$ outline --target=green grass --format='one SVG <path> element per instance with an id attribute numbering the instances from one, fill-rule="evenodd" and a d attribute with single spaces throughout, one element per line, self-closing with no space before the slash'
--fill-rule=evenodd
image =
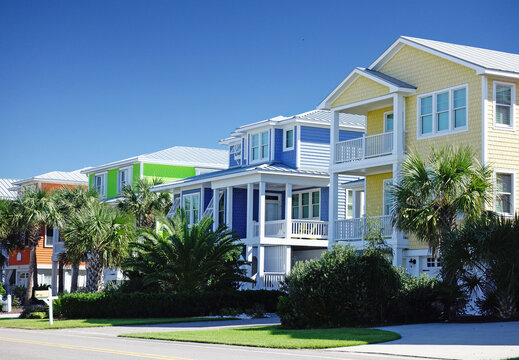
<path id="1" fill-rule="evenodd" d="M 282 329 L 279 325 L 258 327 L 232 328 L 228 329 L 150 333 L 136 333 L 121 335 L 119 336 L 149 339 L 196 342 L 274 348 L 319 348 L 342 347 L 389 341 L 399 339 L 400 335 L 393 332 L 375 329 L 353 328 L 315 329 L 291 330 Z"/>
<path id="2" fill-rule="evenodd" d="M 234 318 L 205 318 L 201 317 L 199 318 L 132 318 L 110 319 L 80 319 L 54 320 L 54 324 L 51 326 L 48 319 L 0 319 L 0 327 L 11 328 L 32 329 L 36 330 L 41 329 L 56 329 L 69 328 L 92 327 L 120 326 L 129 325 L 143 325 L 152 324 L 175 323 L 182 323 L 208 321 L 232 320 Z"/>

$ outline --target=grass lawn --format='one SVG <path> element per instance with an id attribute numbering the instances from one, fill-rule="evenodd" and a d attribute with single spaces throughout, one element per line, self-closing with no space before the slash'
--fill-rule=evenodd
<path id="1" fill-rule="evenodd" d="M 51 326 L 48 319 L 0 319 L 0 327 L 10 328 L 33 329 L 55 329 L 68 328 L 91 327 L 119 326 L 128 325 L 144 325 L 151 324 L 174 323 L 181 323 L 207 321 L 233 320 L 233 318 L 195 318 L 132 318 L 110 319 L 80 319 L 58 320 L 54 320 L 54 324 Z"/>
<path id="2" fill-rule="evenodd" d="M 264 326 L 260 327 L 252 327 L 211 330 L 169 332 L 153 333 L 136 333 L 121 335 L 119 336 L 149 339 L 183 341 L 247 346 L 277 348 L 319 348 L 342 347 L 389 341 L 399 339 L 400 335 L 393 332 L 375 329 L 355 328 L 316 329 L 288 330 L 283 329 L 279 326 Z"/>

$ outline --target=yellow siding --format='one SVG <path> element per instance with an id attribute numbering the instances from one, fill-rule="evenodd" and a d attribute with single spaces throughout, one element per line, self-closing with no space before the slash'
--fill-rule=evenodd
<path id="1" fill-rule="evenodd" d="M 406 45 L 389 61 L 380 70 L 381 72 L 413 85 L 417 87 L 416 94 L 406 98 L 406 149 L 416 149 L 423 157 L 430 153 L 431 147 L 440 148 L 447 145 L 470 145 L 477 156 L 481 159 L 481 79 L 473 70 Z M 468 131 L 421 140 L 417 140 L 417 95 L 426 93 L 462 84 L 468 84 Z"/>
<path id="2" fill-rule="evenodd" d="M 494 79 L 488 79 L 487 125 L 488 135 L 488 163 L 493 169 L 497 169 L 514 171 L 516 174 L 514 178 L 515 182 L 514 186 L 515 192 L 515 208 L 519 202 L 519 183 L 518 179 L 519 175 L 519 149 L 519 107 L 516 105 L 519 104 L 519 83 L 513 83 L 516 87 L 516 94 L 514 114 L 515 131 L 506 130 L 494 128 L 494 98 L 493 91 Z"/>
<path id="3" fill-rule="evenodd" d="M 392 111 L 393 107 L 386 107 L 388 108 L 379 109 L 367 112 L 367 125 L 366 129 L 367 131 L 367 135 L 379 134 L 384 132 L 384 113 L 388 111 Z"/>
<path id="4" fill-rule="evenodd" d="M 334 101 L 331 107 L 335 107 L 351 103 L 388 94 L 389 92 L 389 88 L 367 78 L 361 76 L 356 80 L 355 80 L 351 86 Z"/>
<path id="5" fill-rule="evenodd" d="M 383 180 L 392 178 L 392 172 L 379 174 L 366 176 L 366 214 L 369 216 L 378 216 L 383 214 Z"/>

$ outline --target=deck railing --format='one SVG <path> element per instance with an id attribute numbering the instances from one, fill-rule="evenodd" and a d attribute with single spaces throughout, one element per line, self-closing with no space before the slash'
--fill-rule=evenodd
<path id="1" fill-rule="evenodd" d="M 281 272 L 265 272 L 264 275 L 264 288 L 269 289 L 279 289 L 281 286 L 282 282 L 284 282 L 285 278 L 285 273 Z"/>
<path id="2" fill-rule="evenodd" d="M 369 158 L 391 154 L 393 151 L 393 132 L 383 133 L 374 135 L 366 136 L 359 138 L 345 141 L 337 142 L 335 147 L 336 153 L 336 163 L 341 163 L 362 160 Z"/>
<path id="3" fill-rule="evenodd" d="M 292 222 L 292 227 L 291 238 L 300 239 L 308 239 L 325 240 L 328 236 L 328 222 L 316 220 L 306 220 L 294 219 Z M 265 237 L 275 237 L 282 238 L 286 237 L 286 220 L 265 221 Z M 255 221 L 253 225 L 254 237 L 259 237 L 259 223 Z"/>
<path id="4" fill-rule="evenodd" d="M 286 221 L 284 220 L 275 220 L 273 221 L 266 221 L 265 224 L 265 236 L 270 237 L 284 237 L 286 233 Z"/>
<path id="5" fill-rule="evenodd" d="M 336 229 L 336 240 L 351 241 L 358 241 L 364 239 L 364 235 L 369 228 L 375 232 L 380 232 L 382 237 L 391 237 L 393 230 L 391 215 L 386 216 L 376 216 L 364 218 L 357 218 L 341 220 L 337 220 L 335 223 Z"/>

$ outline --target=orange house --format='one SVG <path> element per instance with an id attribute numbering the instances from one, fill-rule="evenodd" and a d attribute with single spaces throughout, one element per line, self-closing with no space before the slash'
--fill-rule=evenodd
<path id="1" fill-rule="evenodd" d="M 54 291 L 58 291 L 58 271 L 63 271 L 63 290 L 70 291 L 71 279 L 71 267 L 66 265 L 59 269 L 59 256 L 64 250 L 64 243 L 60 241 L 57 228 L 50 227 L 42 225 L 41 230 L 40 239 L 36 248 L 36 256 L 38 271 L 38 286 L 43 284 L 52 286 Z M 34 188 L 48 192 L 65 187 L 81 186 L 88 187 L 88 181 L 86 175 L 80 173 L 82 169 L 70 172 L 55 171 L 39 175 L 29 178 L 13 182 L 14 187 L 10 188 L 11 191 L 17 191 L 20 195 L 28 188 Z M 6 284 L 12 286 L 17 285 L 26 286 L 29 270 L 29 260 L 30 250 L 27 246 L 25 249 L 14 251 L 9 254 L 9 258 L 8 265 L 6 269 Z M 78 286 L 81 287 L 85 286 L 86 274 L 84 264 L 82 264 L 79 271 Z"/>

